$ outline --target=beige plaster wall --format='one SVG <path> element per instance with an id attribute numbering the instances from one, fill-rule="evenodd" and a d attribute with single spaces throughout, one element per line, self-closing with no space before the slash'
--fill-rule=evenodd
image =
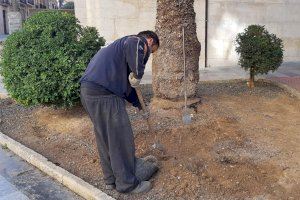
<path id="1" fill-rule="evenodd" d="M 268 30 L 283 39 L 285 47 L 284 61 L 300 61 L 300 0 L 209 0 L 208 34 L 208 66 L 219 66 L 236 65 L 237 61 L 237 56 L 235 52 L 235 48 L 234 41 L 237 34 L 242 31 L 250 24 L 258 24 L 265 25 Z"/>
<path id="2" fill-rule="evenodd" d="M 284 61 L 300 61 L 300 0 L 208 0 L 208 50 L 208 67 L 216 67 L 237 65 L 237 56 L 235 52 L 235 47 L 234 40 L 238 32 L 243 31 L 245 27 L 251 24 L 258 24 L 265 25 L 269 31 L 276 34 L 283 39 L 285 47 Z M 75 13 L 77 17 L 83 25 L 93 26 L 97 27 L 101 35 L 109 42 L 125 35 L 138 33 L 140 31 L 148 29 L 154 30 L 156 15 L 156 0 L 75 0 Z M 205 16 L 205 0 L 195 0 L 195 7 L 197 26 L 197 35 L 202 47 L 200 59 L 200 68 L 204 68 L 204 61 Z M 145 70 L 151 71 L 151 61 Z"/>

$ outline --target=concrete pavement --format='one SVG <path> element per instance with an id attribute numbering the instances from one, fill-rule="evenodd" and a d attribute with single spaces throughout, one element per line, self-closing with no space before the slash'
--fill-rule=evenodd
<path id="1" fill-rule="evenodd" d="M 230 67 L 222 67 L 210 68 L 200 69 L 200 80 L 202 81 L 215 80 L 225 80 L 249 78 L 249 73 L 244 70 L 239 66 L 234 66 Z M 286 77 L 293 77 L 300 76 L 300 61 L 298 62 L 288 62 L 284 63 L 280 66 L 278 70 L 273 73 L 272 72 L 267 75 L 259 75 L 255 78 L 259 78 Z"/>
<path id="2" fill-rule="evenodd" d="M 3 79 L 0 75 L 0 96 L 2 94 L 3 95 L 7 95 L 7 92 L 4 87 L 2 80 Z"/>
<path id="3" fill-rule="evenodd" d="M 3 146 L 0 149 L 0 200 L 27 200 L 31 199 L 48 200 L 82 200 L 82 198 L 73 193 L 69 190 L 46 175 L 17 156 Z"/>
<path id="4" fill-rule="evenodd" d="M 0 41 L 5 41 L 9 35 L 1 34 L 0 35 Z"/>
<path id="5" fill-rule="evenodd" d="M 265 78 L 283 83 L 287 85 L 296 89 L 300 89 L 300 61 L 298 62 L 287 62 L 282 64 L 277 71 L 273 73 L 269 73 L 268 75 L 260 75 L 255 78 Z M 231 67 L 223 67 L 201 68 L 200 71 L 200 81 L 208 81 L 221 80 L 244 79 L 248 79 L 249 77 L 249 72 L 244 71 L 240 66 L 233 66 Z M 148 84 L 152 83 L 152 79 L 151 72 L 146 72 L 144 77 L 142 83 L 146 83 Z"/>
<path id="6" fill-rule="evenodd" d="M 300 89 L 300 61 L 298 62 L 288 62 L 283 64 L 277 71 L 273 73 L 269 73 L 268 75 L 262 75 L 256 77 L 258 78 L 266 78 L 280 82 L 288 85 L 297 89 L 299 87 Z M 249 76 L 248 72 L 245 72 L 242 68 L 238 66 L 232 67 L 222 67 L 208 68 L 204 68 L 200 69 L 200 81 L 218 80 L 222 80 L 241 79 L 248 78 Z M 147 84 L 152 84 L 152 75 L 150 71 L 146 71 L 142 81 L 142 83 Z M 0 94 L 4 94 L 7 95 L 7 91 L 5 89 L 3 85 L 1 75 L 0 77 Z M 293 81 L 292 81 L 288 78 L 293 78 Z"/>
<path id="7" fill-rule="evenodd" d="M 28 200 L 29 200 L 29 198 L 21 192 L 13 185 L 8 182 L 5 178 L 0 175 L 0 198 L 1 200 L 10 199 Z"/>
<path id="8" fill-rule="evenodd" d="M 255 78 L 264 78 L 280 83 L 284 84 L 298 91 L 300 91 L 300 62 L 288 62 L 279 67 L 279 69 L 273 73 L 270 73 L 266 75 L 259 75 Z M 225 80 L 236 79 L 249 78 L 249 73 L 244 71 L 241 67 L 235 66 L 237 67 L 212 68 L 204 69 L 200 70 L 200 81 L 219 80 Z"/>

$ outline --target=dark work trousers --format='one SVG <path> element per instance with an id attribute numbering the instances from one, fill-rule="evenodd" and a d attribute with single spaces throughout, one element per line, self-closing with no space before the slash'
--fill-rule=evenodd
<path id="1" fill-rule="evenodd" d="M 85 109 L 88 113 L 93 123 L 100 160 L 104 176 L 104 180 L 106 184 L 116 184 L 117 191 L 122 192 L 129 192 L 135 188 L 139 184 L 139 180 L 135 177 L 135 147 L 133 133 L 125 105 L 125 100 L 120 97 L 108 92 L 103 88 L 102 90 L 81 86 L 81 101 Z"/>

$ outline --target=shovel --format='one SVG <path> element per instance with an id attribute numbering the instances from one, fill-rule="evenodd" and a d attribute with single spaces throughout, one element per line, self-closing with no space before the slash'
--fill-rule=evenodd
<path id="1" fill-rule="evenodd" d="M 135 88 L 139 101 L 141 105 L 143 114 L 146 114 L 147 112 L 146 106 L 144 102 L 144 97 L 143 99 L 142 93 L 140 87 L 136 87 L 138 88 Z M 146 118 L 149 132 L 152 132 L 150 124 L 149 117 Z"/>
<path id="2" fill-rule="evenodd" d="M 143 99 L 142 93 L 140 87 L 136 87 L 138 88 L 135 88 L 138 98 L 142 108 L 143 113 L 145 114 L 147 111 L 146 106 L 144 102 L 144 97 Z M 153 145 L 152 144 L 152 148 L 157 149 L 161 151 L 163 151 L 164 147 L 163 146 L 157 138 L 155 135 L 155 141 Z M 150 123 L 149 118 L 145 119 L 147 120 L 148 129 L 151 134 L 152 132 L 152 131 Z"/>
<path id="3" fill-rule="evenodd" d="M 182 118 L 183 123 L 186 124 L 190 124 L 192 122 L 192 118 L 190 114 L 188 114 L 187 105 L 187 94 L 186 77 L 186 60 L 185 43 L 185 32 L 184 25 L 182 29 L 183 39 L 183 59 L 184 75 L 184 93 L 185 103 L 184 110 Z"/>

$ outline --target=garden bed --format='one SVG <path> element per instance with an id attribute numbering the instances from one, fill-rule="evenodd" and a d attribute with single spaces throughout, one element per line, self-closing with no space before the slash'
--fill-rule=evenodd
<path id="1" fill-rule="evenodd" d="M 10 99 L 0 99 L 0 131 L 38 152 L 46 157 L 51 161 L 95 186 L 117 199 L 243 199 L 251 198 L 272 199 L 300 199 L 299 181 L 300 177 L 300 151 L 299 147 L 300 139 L 300 104 L 298 99 L 294 98 L 278 87 L 269 83 L 258 82 L 253 90 L 247 88 L 245 81 L 232 81 L 223 83 L 200 83 L 198 93 L 203 102 L 193 108 L 193 123 L 189 125 L 182 125 L 181 113 L 168 118 L 163 118 L 157 114 L 151 117 L 152 133 L 147 132 L 147 124 L 133 108 L 128 105 L 128 111 L 136 138 L 137 156 L 143 156 L 151 154 L 157 156 L 160 162 L 160 171 L 152 178 L 153 188 L 149 193 L 141 195 L 127 195 L 105 190 L 93 133 L 92 125 L 81 105 L 69 110 L 42 107 L 24 108 Z M 152 149 L 154 138 L 159 139 L 164 146 L 164 152 Z M 150 84 L 142 87 L 148 103 L 152 95 Z"/>

